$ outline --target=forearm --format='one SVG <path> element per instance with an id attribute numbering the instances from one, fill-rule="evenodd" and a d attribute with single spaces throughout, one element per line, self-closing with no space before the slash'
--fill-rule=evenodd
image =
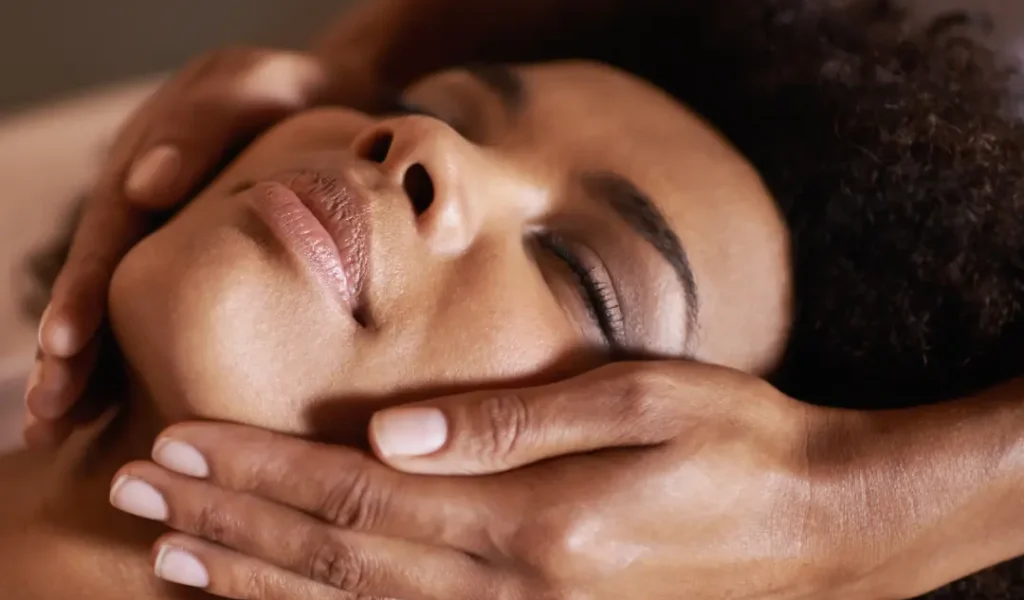
<path id="1" fill-rule="evenodd" d="M 849 503 L 838 517 L 849 523 L 860 523 L 847 529 L 870 571 L 864 582 L 872 597 L 910 597 L 1024 553 L 1024 379 L 960 401 L 932 407 L 857 415 L 847 456 L 852 476 L 845 478 L 842 493 Z"/>

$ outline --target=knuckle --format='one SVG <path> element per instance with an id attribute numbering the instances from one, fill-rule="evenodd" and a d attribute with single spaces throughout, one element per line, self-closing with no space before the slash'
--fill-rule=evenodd
<path id="1" fill-rule="evenodd" d="M 368 588 L 368 569 L 367 562 L 362 555 L 332 536 L 328 535 L 318 540 L 311 549 L 305 571 L 305 576 L 310 579 L 347 592 L 359 592 Z"/>
<path id="2" fill-rule="evenodd" d="M 225 545 L 232 538 L 233 524 L 220 505 L 211 503 L 203 506 L 196 514 L 191 524 L 191 532 L 214 543 Z"/>
<path id="3" fill-rule="evenodd" d="M 528 403 L 524 397 L 515 393 L 506 393 L 487 397 L 480 405 L 477 418 L 476 428 L 479 435 L 474 438 L 476 445 L 476 455 L 488 458 L 500 463 L 506 458 L 514 455 L 521 446 L 526 442 L 525 438 L 530 433 L 530 413 Z"/>
<path id="4" fill-rule="evenodd" d="M 543 516 L 521 531 L 514 540 L 516 555 L 527 562 L 551 589 L 565 589 L 566 582 L 585 581 L 593 575 L 589 565 L 594 564 L 594 552 L 601 545 L 597 535 L 601 528 L 593 526 L 589 519 L 573 515 L 570 510 L 557 510 Z"/>
<path id="5" fill-rule="evenodd" d="M 283 596 L 279 592 L 281 586 L 278 578 L 264 570 L 257 567 L 248 569 L 236 595 L 244 600 L 283 600 Z"/>
<path id="6" fill-rule="evenodd" d="M 363 531 L 371 530 L 379 524 L 385 512 L 388 496 L 383 486 L 379 486 L 365 469 L 357 467 L 339 481 L 332 482 L 323 493 L 319 513 L 323 519 L 344 529 Z"/>
<path id="7" fill-rule="evenodd" d="M 663 399 L 671 396 L 677 391 L 679 374 L 673 369 L 654 363 L 639 363 L 625 379 L 626 390 L 633 395 Z"/>
<path id="8" fill-rule="evenodd" d="M 627 376 L 619 378 L 612 384 L 615 389 L 613 395 L 616 399 L 621 423 L 655 428 L 650 432 L 657 437 L 661 431 L 674 427 L 680 403 L 684 400 L 679 398 L 678 382 L 673 371 L 655 367 L 643 366 L 631 371 Z"/>

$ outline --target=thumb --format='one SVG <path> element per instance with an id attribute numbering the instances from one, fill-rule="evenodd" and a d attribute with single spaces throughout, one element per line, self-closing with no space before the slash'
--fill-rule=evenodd
<path id="1" fill-rule="evenodd" d="M 565 381 L 540 387 L 464 394 L 387 409 L 374 415 L 370 425 L 370 441 L 378 457 L 396 469 L 419 474 L 469 475 L 497 473 L 556 457 L 610 448 L 654 445 L 668 441 L 679 431 L 681 363 L 617 363 Z"/>

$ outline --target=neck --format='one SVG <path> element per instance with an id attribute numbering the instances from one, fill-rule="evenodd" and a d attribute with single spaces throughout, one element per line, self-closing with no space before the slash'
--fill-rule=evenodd
<path id="1" fill-rule="evenodd" d="M 91 597 L 116 598 L 191 598 L 194 593 L 162 584 L 152 574 L 150 547 L 166 528 L 119 512 L 109 505 L 109 489 L 116 471 L 128 462 L 148 458 L 153 441 L 164 424 L 151 407 L 140 386 L 131 385 L 119 412 L 106 415 L 94 425 L 75 433 L 58 451 L 49 455 L 27 452 L 0 461 L 0 484 L 19 482 L 19 486 L 0 485 L 14 492 L 15 502 L 0 510 L 0 555 L 22 557 L 0 568 L 0 572 L 11 569 L 4 581 L 20 579 L 23 583 L 23 594 L 14 593 L 10 598 Z M 60 571 L 59 579 L 48 574 Z M 27 547 L 31 551 L 15 553 Z"/>

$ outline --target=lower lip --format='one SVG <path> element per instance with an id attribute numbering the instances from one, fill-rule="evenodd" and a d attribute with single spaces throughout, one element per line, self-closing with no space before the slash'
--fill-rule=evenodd
<path id="1" fill-rule="evenodd" d="M 340 299 L 350 312 L 355 309 L 356 298 L 352 294 L 337 245 L 326 229 L 296 193 L 283 184 L 275 182 L 263 182 L 253 186 L 249 193 L 251 204 L 257 213 L 292 254 L 300 260 L 324 286 Z"/>

